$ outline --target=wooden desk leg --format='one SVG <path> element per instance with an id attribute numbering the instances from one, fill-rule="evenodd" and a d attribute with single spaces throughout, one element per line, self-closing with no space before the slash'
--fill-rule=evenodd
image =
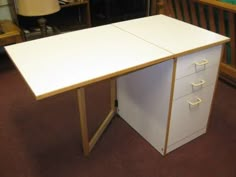
<path id="1" fill-rule="evenodd" d="M 111 96 L 111 109 L 107 116 L 101 124 L 91 139 L 89 141 L 88 132 L 87 118 L 86 111 L 85 90 L 85 88 L 81 88 L 77 90 L 79 108 L 80 116 L 81 134 L 82 138 L 82 142 L 84 154 L 86 156 L 88 156 L 90 152 L 93 148 L 96 143 L 99 139 L 102 134 L 107 127 L 110 122 L 116 113 L 116 108 L 115 104 L 116 96 L 116 79 L 112 79 L 110 83 L 111 84 L 110 88 L 111 88 L 110 92 Z"/>
<path id="2" fill-rule="evenodd" d="M 85 88 L 79 88 L 77 94 L 78 92 L 78 101 L 79 107 L 80 119 L 81 133 L 82 139 L 82 143 L 85 157 L 86 156 L 88 155 L 90 150 L 89 149 L 89 142 L 88 135 L 87 118 L 86 109 L 85 92 Z"/>

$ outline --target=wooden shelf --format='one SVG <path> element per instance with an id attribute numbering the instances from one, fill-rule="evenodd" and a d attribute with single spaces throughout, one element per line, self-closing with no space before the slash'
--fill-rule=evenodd
<path id="1" fill-rule="evenodd" d="M 77 0 L 75 1 L 64 5 L 60 5 L 62 9 L 76 6 L 84 6 L 83 8 L 85 9 L 85 13 L 82 15 L 86 16 L 84 17 L 86 22 L 87 27 L 91 27 L 91 20 L 90 9 L 90 5 L 89 0 Z"/>
<path id="2" fill-rule="evenodd" d="M 89 3 L 88 1 L 81 1 L 83 2 L 79 1 L 77 1 L 63 5 L 60 5 L 62 9 L 63 8 L 74 6 L 86 4 L 90 4 Z"/>
<path id="3" fill-rule="evenodd" d="M 0 34 L 0 46 L 8 45 L 14 43 L 18 43 L 22 41 L 23 41 L 21 35 L 21 30 L 14 24 L 10 21 L 8 20 L 3 20 L 5 21 L 0 21 L 0 25 L 3 32 L 3 34 Z"/>

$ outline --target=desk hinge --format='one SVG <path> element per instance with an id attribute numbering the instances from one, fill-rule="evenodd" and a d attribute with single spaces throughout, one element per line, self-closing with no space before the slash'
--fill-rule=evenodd
<path id="1" fill-rule="evenodd" d="M 116 99 L 114 104 L 115 104 L 116 109 L 118 106 L 118 100 Z"/>

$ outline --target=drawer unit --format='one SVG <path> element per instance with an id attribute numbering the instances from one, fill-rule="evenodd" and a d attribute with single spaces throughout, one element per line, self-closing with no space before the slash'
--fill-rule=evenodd
<path id="1" fill-rule="evenodd" d="M 201 90 L 206 87 L 210 85 L 215 84 L 218 70 L 218 65 L 213 65 L 208 68 L 203 70 L 203 71 L 184 77 L 175 81 L 174 92 L 174 99 L 177 99 L 181 97 L 189 94 L 194 93 Z"/>
<path id="2" fill-rule="evenodd" d="M 168 141 L 167 146 L 167 153 L 177 148 L 199 136 L 206 132 L 210 109 L 215 86 L 216 79 L 218 71 L 221 52 L 222 46 L 217 46 L 197 52 L 192 54 L 177 58 L 176 77 L 173 93 L 172 107 L 170 120 Z"/>
<path id="3" fill-rule="evenodd" d="M 207 125 L 210 108 L 214 89 L 214 85 L 211 85 L 211 86 L 203 88 L 202 90 L 173 101 L 172 110 L 172 114 L 170 125 L 170 130 L 169 135 L 168 146 L 172 145 L 175 143 L 180 141 L 193 134 L 199 130 L 205 128 Z"/>
<path id="4" fill-rule="evenodd" d="M 182 57 L 177 58 L 176 72 L 174 74 L 170 69 L 171 63 L 165 62 L 143 70 L 119 78 L 117 83 L 119 105 L 118 114 L 145 139 L 163 155 L 172 151 L 206 132 L 207 125 L 218 69 L 219 61 L 219 57 L 214 55 L 221 54 L 221 47 L 217 46 Z M 204 68 L 197 72 L 194 70 L 187 71 L 184 65 L 187 63 L 192 66 L 196 59 L 200 59 L 204 55 L 209 59 L 208 64 L 204 64 Z M 170 91 L 171 83 L 170 78 L 174 84 L 173 93 L 173 98 L 170 97 L 171 89 Z M 181 77 L 173 79 L 170 74 L 181 76 Z M 171 117 L 168 116 L 168 110 L 171 115 Z M 213 60 L 218 57 L 217 61 Z M 169 78 L 167 80 L 163 78 Z"/>
<path id="5" fill-rule="evenodd" d="M 155 73 L 148 72 L 149 76 L 145 75 L 145 78 L 135 76 L 132 79 L 124 78 L 118 82 L 118 90 L 119 112 L 122 117 L 155 148 L 163 155 L 170 152 L 201 135 L 207 131 L 207 127 L 216 81 L 220 60 L 222 56 L 222 49 L 225 43 L 229 41 L 229 38 L 217 34 L 177 20 L 162 15 L 145 18 L 137 19 L 131 21 L 116 23 L 115 26 L 144 40 L 173 54 L 174 60 L 170 96 L 165 96 L 169 91 L 168 83 L 163 84 L 160 79 L 157 84 L 155 81 L 148 78 L 157 77 Z M 163 72 L 160 71 L 161 77 L 165 75 L 167 71 Z M 163 108 L 168 105 L 168 113 L 163 114 L 167 110 Z M 138 99 L 131 97 L 135 93 L 139 93 L 135 95 Z M 155 23 L 160 19 L 160 24 Z M 162 90 L 163 94 L 159 94 L 160 90 Z M 150 81 L 146 84 L 146 80 Z M 145 85 L 145 89 L 141 88 Z M 120 99 L 122 101 L 120 106 Z"/>
<path id="6" fill-rule="evenodd" d="M 200 72 L 200 71 L 204 70 L 213 65 L 218 65 L 220 61 L 221 54 L 221 50 L 222 46 L 218 46 L 214 47 L 197 52 L 196 52 L 192 54 L 186 55 L 178 58 L 177 64 L 176 75 L 176 79 L 182 78 L 182 77 L 196 73 Z"/>

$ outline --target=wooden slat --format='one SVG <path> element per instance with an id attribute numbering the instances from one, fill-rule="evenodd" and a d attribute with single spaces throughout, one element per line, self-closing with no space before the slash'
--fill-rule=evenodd
<path id="1" fill-rule="evenodd" d="M 221 63 L 220 66 L 220 70 L 222 73 L 231 77 L 235 80 L 236 80 L 236 68 L 231 67 L 231 66 L 224 63 Z"/>
<path id="2" fill-rule="evenodd" d="M 89 145 L 90 151 L 91 151 L 96 143 L 99 139 L 103 133 L 104 131 L 107 127 L 116 113 L 117 109 L 116 111 L 115 101 L 117 96 L 116 85 L 116 78 L 112 78 L 114 79 L 111 79 L 110 84 L 110 111 L 109 113 L 97 130 L 91 139 L 89 143 Z"/>
<path id="3" fill-rule="evenodd" d="M 184 0 L 182 4 L 183 10 L 183 12 L 184 20 L 189 23 L 191 22 L 190 17 L 190 13 L 188 9 L 188 1 L 190 0 Z"/>
<path id="4" fill-rule="evenodd" d="M 209 12 L 208 17 L 209 26 L 210 30 L 216 32 L 216 25 L 214 15 L 214 11 L 213 7 L 208 6 L 210 7 L 208 7 L 208 14 Z"/>
<path id="5" fill-rule="evenodd" d="M 226 33 L 225 25 L 224 18 L 224 10 L 220 9 L 218 12 L 218 19 L 219 27 L 218 25 L 219 29 L 219 33 L 223 35 L 227 34 Z M 224 54 L 222 58 L 222 62 L 225 63 L 226 63 L 227 56 L 227 52 L 224 52 Z"/>
<path id="6" fill-rule="evenodd" d="M 230 50 L 231 54 L 231 67 L 232 65 L 235 69 L 236 67 L 236 29 L 235 25 L 236 27 L 236 21 L 235 23 L 236 17 L 236 15 L 232 13 L 229 13 L 229 22 L 228 20 L 229 26 L 229 36 L 231 39 L 230 44 L 231 52 Z"/>
<path id="7" fill-rule="evenodd" d="M 170 125 L 172 114 L 171 116 L 172 112 L 173 100 L 172 102 L 174 95 L 174 89 L 176 76 L 177 60 L 175 57 L 174 62 L 172 74 L 172 79 L 171 88 L 170 97 L 169 106 L 168 117 L 166 130 L 165 143 L 163 151 L 164 149 L 164 155 L 166 155 L 167 151 L 168 143 L 169 139 Z"/>
<path id="8" fill-rule="evenodd" d="M 224 16 L 224 11 L 220 9 L 218 12 L 218 16 L 219 26 L 219 33 L 223 35 L 227 34 L 226 33 L 225 27 Z"/>
<path id="9" fill-rule="evenodd" d="M 164 14 L 164 2 L 161 0 L 159 0 L 157 3 L 157 8 L 159 12 L 159 14 Z"/>
<path id="10" fill-rule="evenodd" d="M 86 107 L 85 96 L 85 88 L 80 88 L 80 90 L 79 88 L 77 92 L 78 98 L 78 102 L 80 117 L 81 134 L 82 138 L 82 142 L 84 154 L 86 156 L 88 156 L 90 151 L 89 144 L 88 132 L 87 119 Z"/>
<path id="11" fill-rule="evenodd" d="M 236 5 L 235 5 L 228 3 L 222 2 L 215 0 L 197 0 L 200 2 L 198 3 L 209 5 L 213 7 L 219 8 L 220 9 L 225 10 L 229 12 L 236 13 Z"/>
<path id="12" fill-rule="evenodd" d="M 181 10 L 181 1 L 177 0 L 174 0 L 175 4 L 176 14 L 176 18 L 183 21 L 183 16 Z"/>
<path id="13" fill-rule="evenodd" d="M 152 15 L 156 15 L 157 13 L 157 1 L 156 0 L 152 0 L 151 3 L 151 13 Z"/>
<path id="14" fill-rule="evenodd" d="M 113 110 L 111 110 L 108 114 L 107 116 L 97 130 L 89 142 L 89 152 L 91 151 L 101 136 L 111 121 L 114 116 L 116 112 Z M 90 155 L 88 154 L 90 153 L 86 154 L 84 155 Z"/>
<path id="15" fill-rule="evenodd" d="M 201 27 L 205 28 L 206 29 L 207 29 L 207 25 L 206 18 L 204 10 L 204 6 L 200 4 L 199 5 L 199 9 L 200 23 Z"/>
<path id="16" fill-rule="evenodd" d="M 171 0 L 166 0 L 165 5 L 165 9 L 166 13 L 165 11 L 166 15 L 173 17 L 175 17 L 174 6 L 173 1 Z"/>
<path id="17" fill-rule="evenodd" d="M 86 22 L 88 27 L 91 27 L 92 26 L 91 19 L 90 5 L 90 1 L 89 0 L 87 1 L 86 12 L 86 19 L 87 17 Z"/>
<path id="18" fill-rule="evenodd" d="M 192 24 L 196 25 L 197 26 L 198 26 L 198 22 L 196 14 L 198 13 L 196 13 L 195 2 L 191 0 L 190 3 L 190 8 L 191 14 Z"/>

